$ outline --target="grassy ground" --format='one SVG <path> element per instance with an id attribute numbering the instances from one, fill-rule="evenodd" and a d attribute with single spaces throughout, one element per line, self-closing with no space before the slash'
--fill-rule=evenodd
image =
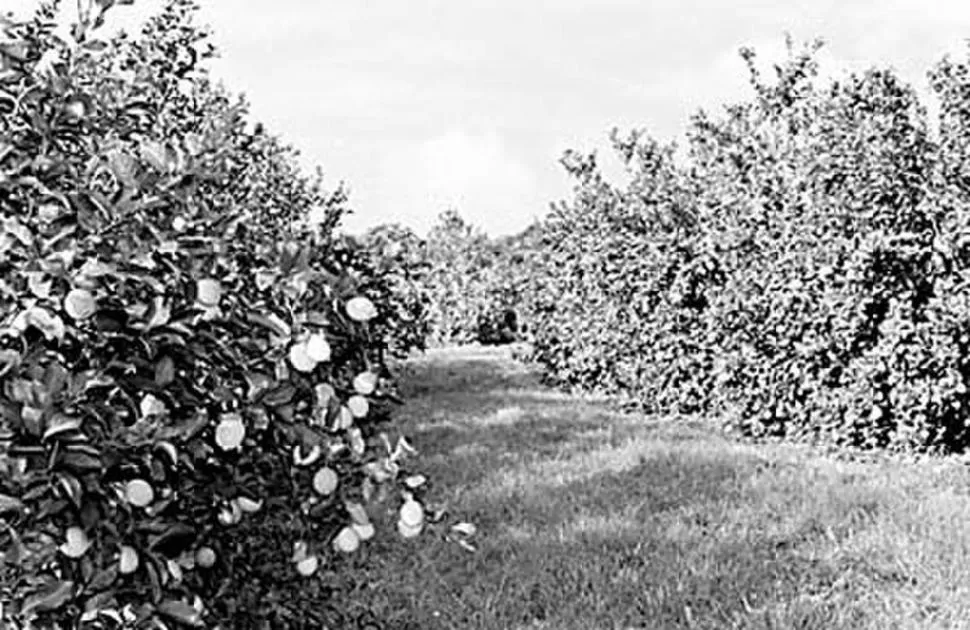
<path id="1" fill-rule="evenodd" d="M 479 527 L 475 554 L 434 536 L 408 542 L 383 534 L 357 562 L 365 578 L 353 596 L 357 604 L 372 608 L 389 628 L 600 629 L 658 628 L 715 629 L 970 628 L 970 500 L 967 468 L 959 462 L 850 462 L 797 447 L 738 445 L 706 427 L 611 411 L 605 405 L 550 391 L 538 385 L 534 374 L 511 361 L 507 350 L 460 349 L 434 352 L 409 364 L 403 418 L 434 485 L 432 497 L 449 502 L 450 517 L 470 520 Z"/>

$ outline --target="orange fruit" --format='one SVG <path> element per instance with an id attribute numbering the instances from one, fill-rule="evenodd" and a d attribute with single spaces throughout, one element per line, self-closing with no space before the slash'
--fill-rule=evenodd
<path id="1" fill-rule="evenodd" d="M 218 305 L 222 296 L 222 288 L 219 281 L 211 278 L 197 280 L 196 290 L 197 288 L 196 298 L 199 303 L 205 307 L 210 308 Z"/>
<path id="2" fill-rule="evenodd" d="M 133 479 L 126 484 L 125 491 L 126 500 L 132 505 L 142 508 L 146 507 L 154 501 L 155 495 L 153 487 L 146 481 L 142 479 Z"/>
<path id="3" fill-rule="evenodd" d="M 246 434 L 245 426 L 241 418 L 238 414 L 225 414 L 216 427 L 215 440 L 218 446 L 224 450 L 233 450 L 237 449 L 241 446 Z"/>
<path id="4" fill-rule="evenodd" d="M 304 373 L 312 372 L 317 365 L 317 361 L 309 356 L 307 344 L 303 343 L 298 343 L 291 346 L 289 353 L 289 360 L 292 366 L 297 370 Z"/>
<path id="5" fill-rule="evenodd" d="M 130 574 L 137 570 L 139 563 L 139 558 L 135 549 L 126 545 L 120 547 L 119 564 L 119 572 L 122 574 Z"/>
<path id="6" fill-rule="evenodd" d="M 324 467 L 317 471 L 313 478 L 312 484 L 315 491 L 324 496 L 328 496 L 336 490 L 339 480 L 335 471 L 328 467 Z"/>
<path id="7" fill-rule="evenodd" d="M 404 482 L 406 486 L 412 489 L 416 489 L 426 483 L 427 479 L 424 475 L 416 474 L 417 475 L 412 475 L 404 479 Z"/>
<path id="8" fill-rule="evenodd" d="M 146 394 L 139 405 L 142 416 L 147 417 L 161 415 L 165 415 L 167 408 L 164 402 L 151 394 Z"/>
<path id="9" fill-rule="evenodd" d="M 358 322 L 366 322 L 377 316 L 377 310 L 373 303 L 370 299 L 361 296 L 349 300 L 346 306 L 346 312 L 351 319 Z"/>
<path id="10" fill-rule="evenodd" d="M 314 574 L 317 570 L 319 566 L 319 558 L 314 555 L 303 559 L 298 562 L 296 567 L 299 574 L 305 577 L 308 577 Z"/>
<path id="11" fill-rule="evenodd" d="M 356 376 L 353 382 L 354 389 L 359 394 L 366 396 L 371 394 L 375 391 L 378 380 L 377 374 L 367 371 Z"/>
<path id="12" fill-rule="evenodd" d="M 92 545 L 92 543 L 82 528 L 74 526 L 67 529 L 65 533 L 66 537 L 66 542 L 59 547 L 60 551 L 70 558 L 76 559 L 82 557 Z"/>
<path id="13" fill-rule="evenodd" d="M 410 527 L 417 527 L 423 524 L 424 520 L 424 510 L 419 502 L 412 500 L 407 500 L 401 507 L 399 513 L 400 521 Z"/>
<path id="14" fill-rule="evenodd" d="M 412 527 L 399 520 L 397 524 L 398 531 L 401 536 L 405 538 L 413 538 L 419 535 L 423 529 L 423 524 Z"/>
<path id="15" fill-rule="evenodd" d="M 216 563 L 216 553 L 211 547 L 203 546 L 196 551 L 195 557 L 195 561 L 197 565 L 203 568 L 211 568 Z"/>
<path id="16" fill-rule="evenodd" d="M 331 346 L 323 334 L 318 333 L 310 336 L 306 343 L 306 352 L 310 359 L 316 362 L 325 362 L 330 360 L 332 352 Z"/>
<path id="17" fill-rule="evenodd" d="M 355 418 L 362 418 L 366 417 L 369 411 L 369 403 L 367 399 L 359 395 L 351 396 L 347 401 L 347 407 Z"/>
<path id="18" fill-rule="evenodd" d="M 339 551 L 346 553 L 352 553 L 358 549 L 360 545 L 360 538 L 355 530 L 351 527 L 346 527 L 342 529 L 333 542 L 334 547 Z"/>
<path id="19" fill-rule="evenodd" d="M 97 309 L 95 297 L 91 292 L 83 289 L 72 289 L 65 297 L 63 301 L 64 311 L 73 319 L 77 321 L 81 321 L 89 318 L 94 315 Z"/>

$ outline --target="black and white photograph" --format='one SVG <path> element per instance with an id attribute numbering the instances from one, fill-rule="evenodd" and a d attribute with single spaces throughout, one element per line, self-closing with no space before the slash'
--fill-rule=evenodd
<path id="1" fill-rule="evenodd" d="M 970 630 L 970 4 L 945 0 L 0 0 L 0 630 Z"/>

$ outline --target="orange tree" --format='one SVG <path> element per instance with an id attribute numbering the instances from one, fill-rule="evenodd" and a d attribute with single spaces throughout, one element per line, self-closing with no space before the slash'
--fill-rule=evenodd
<path id="1" fill-rule="evenodd" d="M 422 277 L 430 300 L 431 337 L 439 344 L 479 342 L 484 343 L 502 343 L 514 340 L 517 336 L 516 305 L 520 298 L 519 292 L 521 261 L 515 259 L 520 250 L 513 237 L 493 239 L 467 221 L 454 209 L 440 214 L 424 242 L 426 270 Z"/>
<path id="2" fill-rule="evenodd" d="M 565 385 L 622 395 L 651 410 L 714 413 L 745 435 L 821 440 L 859 447 L 928 451 L 961 450 L 970 442 L 966 428 L 970 367 L 967 361 L 967 253 L 966 135 L 967 61 L 947 58 L 931 71 L 932 86 L 941 100 L 940 141 L 931 139 L 926 112 L 913 90 L 890 70 L 874 68 L 825 85 L 818 82 L 814 42 L 777 67 L 776 81 L 765 81 L 755 68 L 753 51 L 745 50 L 754 96 L 713 116 L 700 112 L 690 123 L 685 160 L 676 162 L 671 150 L 640 134 L 614 140 L 614 147 L 631 168 L 632 182 L 622 188 L 605 180 L 591 156 L 566 155 L 565 165 L 577 182 L 575 198 L 557 208 L 544 223 L 536 259 L 542 263 L 530 299 L 533 354 L 553 379 Z"/>
<path id="3" fill-rule="evenodd" d="M 691 140 L 702 218 L 711 253 L 726 271 L 726 279 L 709 311 L 718 342 L 721 404 L 730 424 L 744 433 L 824 440 L 856 446 L 912 450 L 961 448 L 967 437 L 954 429 L 949 404 L 958 402 L 966 369 L 945 348 L 956 341 L 948 324 L 938 327 L 929 318 L 951 273 L 937 249 L 941 221 L 948 211 L 935 180 L 936 150 L 929 138 L 925 113 L 913 90 L 888 70 L 872 69 L 826 86 L 817 86 L 811 48 L 781 67 L 774 85 L 761 81 L 747 52 L 756 99 L 718 124 L 698 117 Z"/>
<path id="4" fill-rule="evenodd" d="M 695 349 L 705 341 L 695 333 L 706 301 L 699 279 L 714 272 L 696 252 L 695 233 L 687 187 L 672 161 L 673 149 L 636 133 L 624 139 L 614 132 L 613 146 L 636 175 L 628 189 L 617 188 L 600 173 L 595 156 L 568 152 L 561 162 L 576 182 L 574 200 L 556 205 L 541 227 L 536 243 L 526 254 L 535 273 L 526 301 L 533 358 L 549 367 L 548 379 L 565 386 L 621 396 L 631 394 L 647 408 L 694 410 L 709 389 L 700 381 L 707 370 L 697 368 Z"/>
<path id="5" fill-rule="evenodd" d="M 401 331 L 383 304 L 388 295 L 380 278 L 342 258 L 333 232 L 343 211 L 342 191 L 329 194 L 296 167 L 292 150 L 247 121 L 247 107 L 212 84 L 202 63 L 212 54 L 205 31 L 192 24 L 193 3 L 174 0 L 135 37 L 100 38 L 106 15 L 117 1 L 80 2 L 81 17 L 69 32 L 56 26 L 56 2 L 43 4 L 31 20 L 0 22 L 0 549 L 0 621 L 22 628 L 224 626 L 318 627 L 341 622 L 328 577 L 341 565 L 334 555 L 352 552 L 374 534 L 373 516 L 396 513 L 399 534 L 413 538 L 425 525 L 420 476 L 397 481 L 410 446 L 388 433 L 389 382 L 383 371 L 383 353 Z M 307 224 L 309 210 L 326 208 L 323 224 Z"/>
<path id="6" fill-rule="evenodd" d="M 428 265 L 424 253 L 425 244 L 411 229 L 395 224 L 386 224 L 373 227 L 357 238 L 344 238 L 348 255 L 356 255 L 358 262 L 355 267 L 369 270 L 367 274 L 382 286 L 386 296 L 381 302 L 386 306 L 388 335 L 393 341 L 389 350 L 399 357 L 405 357 L 412 350 L 424 350 L 431 331 L 430 311 L 431 298 L 424 280 L 428 271 Z"/>
<path id="7" fill-rule="evenodd" d="M 440 344 L 470 342 L 475 340 L 474 325 L 479 307 L 484 298 L 481 274 L 487 241 L 487 236 L 470 224 L 454 209 L 441 213 L 425 241 L 425 249 L 428 266 L 425 282 L 432 300 L 431 317 L 433 338 Z"/>

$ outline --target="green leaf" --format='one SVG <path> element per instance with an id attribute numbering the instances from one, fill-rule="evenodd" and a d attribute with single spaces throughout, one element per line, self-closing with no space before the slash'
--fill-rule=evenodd
<path id="1" fill-rule="evenodd" d="M 94 574 L 87 584 L 85 590 L 88 592 L 98 592 L 107 590 L 114 584 L 118 577 L 119 573 L 118 565 L 114 564 L 109 567 Z"/>
<path id="2" fill-rule="evenodd" d="M 263 396 L 261 402 L 268 407 L 273 408 L 281 407 L 292 401 L 296 393 L 295 387 L 288 382 L 284 382 L 266 392 Z"/>
<path id="3" fill-rule="evenodd" d="M 170 558 L 174 558 L 193 545 L 196 539 L 197 534 L 195 529 L 185 524 L 177 523 L 168 528 L 165 532 L 156 538 L 151 543 L 151 548 L 156 551 Z"/>
<path id="4" fill-rule="evenodd" d="M 8 373 L 12 372 L 19 367 L 22 359 L 20 353 L 15 350 L 0 350 L 0 379 Z"/>
<path id="5" fill-rule="evenodd" d="M 155 366 L 155 383 L 162 387 L 169 385 L 175 380 L 175 366 L 174 361 L 171 357 L 166 355 L 159 359 Z"/>
<path id="6" fill-rule="evenodd" d="M 30 595 L 25 601 L 21 611 L 23 615 L 27 616 L 31 613 L 36 612 L 47 612 L 57 610 L 71 600 L 74 594 L 75 584 L 71 581 L 53 581 L 43 589 Z"/>
<path id="7" fill-rule="evenodd" d="M 162 143 L 151 140 L 146 140 L 142 142 L 140 149 L 141 157 L 156 170 L 162 172 L 167 172 L 169 167 L 169 161 L 168 152 L 166 148 Z"/>
<path id="8" fill-rule="evenodd" d="M 25 506 L 19 499 L 4 494 L 0 494 L 0 514 L 3 514 L 11 512 L 19 512 L 23 510 Z"/>
<path id="9" fill-rule="evenodd" d="M 157 612 L 162 616 L 183 624 L 199 628 L 204 627 L 202 614 L 192 606 L 182 601 L 174 600 L 168 600 L 158 605 Z"/>
<path id="10" fill-rule="evenodd" d="M 70 417 L 60 413 L 55 413 L 48 421 L 42 439 L 46 441 L 55 436 L 64 433 L 78 430 L 82 425 L 82 419 L 77 417 Z"/>
<path id="11" fill-rule="evenodd" d="M 85 42 L 82 46 L 85 50 L 88 50 L 94 52 L 102 52 L 108 48 L 109 44 L 102 40 L 98 40 L 92 39 Z"/>
<path id="12" fill-rule="evenodd" d="M 60 462 L 64 467 L 81 474 L 92 471 L 100 470 L 102 466 L 101 458 L 90 453 L 77 451 L 73 452 L 69 451 L 63 453 L 60 457 Z"/>
<path id="13" fill-rule="evenodd" d="M 176 441 L 182 443 L 189 442 L 207 427 L 210 423 L 210 419 L 207 413 L 203 410 L 199 410 L 189 418 L 174 426 L 166 427 L 160 431 L 158 435 L 159 439 Z"/>
<path id="14" fill-rule="evenodd" d="M 3 561 L 8 564 L 19 567 L 25 555 L 26 551 L 21 538 L 17 531 L 11 525 L 6 528 L 10 536 L 11 541 L 3 556 Z"/>
<path id="15" fill-rule="evenodd" d="M 62 493 L 79 509 L 81 508 L 84 491 L 80 481 L 73 475 L 59 471 L 56 476 L 58 485 Z"/>
<path id="16" fill-rule="evenodd" d="M 103 591 L 95 594 L 90 597 L 85 601 L 84 606 L 85 612 L 92 613 L 96 611 L 103 611 L 119 607 L 114 593 L 110 591 Z M 121 625 L 121 621 L 120 617 L 111 616 Z"/>

